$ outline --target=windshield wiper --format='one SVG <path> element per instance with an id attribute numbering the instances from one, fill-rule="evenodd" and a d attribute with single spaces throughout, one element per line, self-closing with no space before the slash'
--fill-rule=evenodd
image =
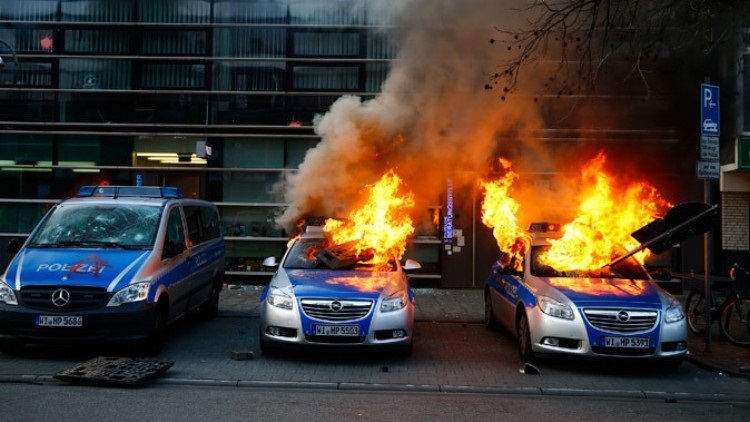
<path id="1" fill-rule="evenodd" d="M 136 249 L 141 248 L 141 246 L 125 245 L 117 242 L 101 241 L 87 240 L 85 241 L 59 241 L 54 244 L 50 244 L 49 247 L 73 247 L 77 246 L 84 247 L 100 247 L 113 248 L 132 249 Z"/>

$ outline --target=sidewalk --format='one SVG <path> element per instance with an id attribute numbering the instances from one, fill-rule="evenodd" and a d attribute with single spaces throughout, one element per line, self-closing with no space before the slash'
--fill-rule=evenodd
<path id="1" fill-rule="evenodd" d="M 418 288 L 414 290 L 416 297 L 416 321 L 438 321 L 484 323 L 483 291 L 479 289 L 442 289 Z M 711 351 L 707 352 L 706 337 L 691 334 L 689 338 L 689 352 L 687 360 L 699 366 L 717 373 L 741 377 L 750 378 L 750 346 L 744 347 L 737 346 L 720 337 L 718 326 L 714 326 L 712 332 Z M 222 291 L 220 302 L 220 313 L 237 313 L 257 317 L 259 312 L 259 299 L 262 287 L 251 285 L 228 285 Z"/>

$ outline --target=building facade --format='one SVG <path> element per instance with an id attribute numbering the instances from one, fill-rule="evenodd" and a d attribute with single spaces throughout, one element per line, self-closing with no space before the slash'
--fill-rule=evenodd
<path id="1" fill-rule="evenodd" d="M 5 61 L 0 73 L 0 241 L 28 234 L 50 205 L 73 194 L 80 185 L 105 183 L 179 186 L 187 196 L 210 200 L 220 207 L 227 244 L 227 274 L 245 282 L 266 282 L 271 274 L 259 265 L 263 258 L 282 254 L 289 235 L 273 221 L 285 204 L 280 201 L 279 183 L 303 161 L 307 151 L 320 141 L 312 126 L 314 115 L 324 113 L 342 95 L 351 94 L 366 98 L 376 97 L 400 48 L 383 31 L 396 22 L 383 4 L 393 0 L 4 0 L 0 2 L 0 56 Z M 588 141 L 615 145 L 613 152 L 627 154 L 636 149 L 652 159 L 687 154 L 686 159 L 657 168 L 662 177 L 678 181 L 693 176 L 698 146 L 685 146 L 691 132 L 679 126 L 683 116 L 675 116 L 669 92 L 658 94 L 645 104 L 642 99 L 616 92 L 590 99 L 592 109 L 609 112 L 599 122 L 632 113 L 636 125 L 578 128 L 551 128 L 540 135 L 561 152 Z M 406 253 L 421 262 L 424 268 L 415 281 L 443 287 L 476 287 L 483 280 L 497 250 L 489 230 L 481 225 L 475 196 L 458 193 L 461 231 L 456 241 L 472 252 L 465 255 L 451 253 L 439 232 L 415 238 Z M 731 248 L 739 248 L 738 256 L 747 255 L 750 230 L 747 226 L 747 190 L 722 199 L 745 220 L 740 234 L 733 230 L 723 238 Z M 549 122 L 556 121 L 555 113 L 568 113 L 573 99 L 551 104 Z M 683 200 L 697 200 L 695 181 L 676 194 Z M 3 265 L 11 258 L 3 251 Z"/>

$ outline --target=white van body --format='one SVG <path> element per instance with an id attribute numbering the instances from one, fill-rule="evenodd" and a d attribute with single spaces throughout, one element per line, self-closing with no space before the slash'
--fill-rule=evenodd
<path id="1" fill-rule="evenodd" d="M 158 353 L 162 347 L 166 329 L 172 323 L 190 312 L 200 311 L 208 318 L 216 317 L 223 275 L 225 247 L 217 207 L 210 202 L 183 198 L 177 188 L 116 186 L 87 186 L 81 188 L 77 197 L 61 201 L 47 213 L 20 248 L 0 279 L 0 347 L 5 350 L 16 349 L 28 343 L 135 343 L 148 354 Z"/>

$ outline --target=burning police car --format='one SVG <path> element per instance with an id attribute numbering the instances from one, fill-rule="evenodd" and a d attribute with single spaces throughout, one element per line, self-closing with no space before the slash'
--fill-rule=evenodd
<path id="1" fill-rule="evenodd" d="M 403 266 L 396 257 L 377 263 L 367 251 L 355 252 L 346 245 L 334 245 L 322 226 L 308 225 L 302 234 L 294 239 L 279 263 L 278 268 L 270 283 L 262 292 L 260 312 L 260 343 L 262 351 L 267 353 L 282 345 L 307 345 L 330 346 L 352 345 L 359 346 L 390 346 L 408 355 L 412 351 L 415 302 L 405 271 L 420 268 L 417 262 L 408 259 Z M 271 266 L 277 265 L 272 257 L 263 264 Z"/>
<path id="2" fill-rule="evenodd" d="M 594 270 L 585 271 L 568 268 L 556 268 L 543 261 L 542 256 L 551 246 L 550 240 L 560 236 L 559 227 L 545 223 L 534 223 L 530 230 L 530 242 L 517 267 L 507 262 L 494 264 L 485 286 L 485 323 L 489 329 L 503 327 L 517 336 L 520 359 L 531 361 L 538 355 L 549 354 L 573 356 L 589 356 L 640 359 L 661 359 L 677 366 L 686 355 L 688 331 L 684 311 L 679 301 L 658 286 L 641 264 L 631 256 L 611 265 Z"/>

